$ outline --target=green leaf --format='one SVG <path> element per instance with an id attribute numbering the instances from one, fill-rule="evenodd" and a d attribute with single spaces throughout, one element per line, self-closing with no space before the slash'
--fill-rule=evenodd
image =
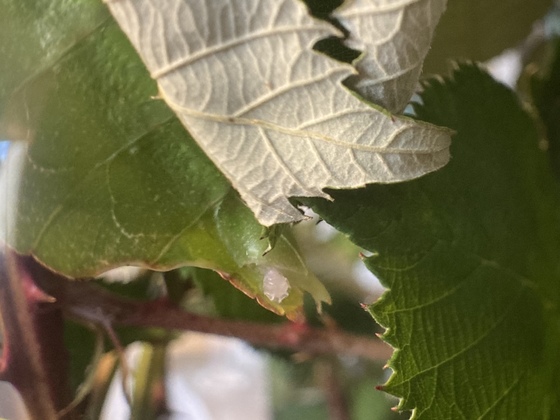
<path id="1" fill-rule="evenodd" d="M 499 54 L 505 49 L 514 47 L 528 36 L 535 21 L 543 16 L 552 4 L 552 0 L 504 0 L 498 1 L 476 0 L 450 0 L 446 11 L 443 15 L 437 28 L 430 52 L 425 60 L 424 71 L 428 73 L 441 73 L 447 71 L 449 64 L 449 60 L 465 59 L 478 60 L 487 60 Z"/>
<path id="2" fill-rule="evenodd" d="M 13 62 L 15 67 L 1 66 L 0 122 L 11 139 L 19 139 L 3 169 L 0 238 L 21 253 L 32 254 L 51 269 L 71 277 L 94 276 L 110 268 L 130 264 L 164 271 L 187 264 L 216 270 L 246 293 L 277 313 L 297 318 L 302 310 L 304 290 L 310 292 L 318 303 L 330 300 L 324 287 L 306 268 L 292 242 L 284 235 L 277 239 L 277 246 L 264 257 L 269 242 L 260 239 L 263 228 L 231 189 L 230 185 L 206 157 L 165 104 L 156 98 L 157 88 L 124 35 L 108 15 L 103 4 L 95 0 L 74 2 L 45 0 L 24 2 L 13 0 L 0 0 L 0 24 L 5 36 L 0 39 L 3 62 Z M 266 297 L 263 281 L 269 270 L 280 273 L 289 280 L 289 294 L 284 300 Z M 14 48 L 20 37 L 27 48 Z"/>
<path id="3" fill-rule="evenodd" d="M 73 0 L 43 1 L 25 0 L 21 1 L 1 0 L 0 5 L 2 12 L 0 16 L 0 72 L 0 138 L 25 139 L 30 134 L 26 128 L 26 110 L 35 110 L 41 107 L 44 96 L 42 90 L 34 92 L 32 97 L 27 100 L 22 92 L 28 82 L 38 77 L 45 71 L 64 58 L 80 40 L 86 38 L 105 24 L 110 18 L 108 12 L 96 2 L 88 0 Z M 35 89 L 40 89 L 42 85 L 34 85 Z"/>
<path id="4" fill-rule="evenodd" d="M 430 82 L 422 96 L 424 106 L 416 106 L 419 118 L 458 130 L 452 144 L 452 160 L 444 170 L 409 183 L 389 186 L 373 186 L 357 191 L 332 191 L 335 202 L 308 201 L 327 221 L 348 234 L 355 243 L 375 253 L 366 263 L 390 290 L 371 309 L 376 319 L 387 328 L 385 340 L 397 349 L 389 365 L 395 371 L 384 389 L 402 398 L 399 407 L 404 410 L 414 410 L 416 419 L 525 419 L 558 418 L 558 347 L 560 343 L 560 320 L 558 312 L 560 259 L 560 198 L 558 185 L 549 166 L 546 154 L 538 147 L 539 137 L 532 121 L 524 112 L 513 93 L 474 66 L 460 66 L 451 80 Z"/>

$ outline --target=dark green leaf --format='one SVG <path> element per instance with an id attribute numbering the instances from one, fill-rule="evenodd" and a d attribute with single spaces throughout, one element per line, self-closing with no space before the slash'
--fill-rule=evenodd
<path id="1" fill-rule="evenodd" d="M 83 383 L 88 368 L 94 360 L 95 342 L 95 334 L 90 330 L 81 325 L 68 320 L 65 324 L 65 343 L 69 353 L 70 367 L 70 385 L 74 391 Z M 91 366 L 92 369 L 96 367 Z"/>
<path id="2" fill-rule="evenodd" d="M 531 120 L 523 111 L 513 93 L 474 66 L 461 66 L 452 80 L 430 82 L 422 96 L 424 104 L 416 109 L 422 119 L 458 130 L 452 145 L 452 160 L 446 168 L 416 181 L 398 185 L 374 186 L 355 191 L 332 191 L 335 202 L 312 201 L 313 206 L 327 221 L 348 234 L 355 243 L 375 253 L 366 263 L 390 290 L 371 308 L 376 319 L 387 328 L 385 339 L 397 350 L 391 362 L 394 373 L 384 389 L 402 398 L 400 409 L 415 410 L 415 418 L 436 419 L 476 418 L 519 419 L 556 418 L 558 408 L 556 379 L 559 371 L 557 354 L 560 336 L 558 311 L 560 260 L 560 194 L 545 153 L 539 149 L 539 138 Z"/>

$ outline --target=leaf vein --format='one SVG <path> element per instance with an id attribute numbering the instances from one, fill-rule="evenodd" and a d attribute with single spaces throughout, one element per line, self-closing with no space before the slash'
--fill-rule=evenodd
<path id="1" fill-rule="evenodd" d="M 452 361 L 471 350 L 481 343 L 493 331 L 506 319 L 508 314 L 513 310 L 520 299 L 524 296 L 521 288 L 515 299 L 513 299 L 507 308 L 503 312 L 499 318 L 482 334 L 468 345 L 452 355 L 438 363 L 415 374 L 409 378 L 397 384 L 399 386 L 411 382 L 412 380 L 429 372 L 435 370 Z"/>
<path id="2" fill-rule="evenodd" d="M 286 27 L 274 28 L 264 28 L 267 30 L 260 32 L 252 32 L 247 36 L 236 38 L 228 42 L 205 48 L 199 52 L 175 61 L 151 73 L 152 78 L 156 80 L 200 60 L 235 47 L 239 45 L 253 41 L 262 38 L 266 38 L 275 35 L 285 33 L 290 34 L 307 31 L 314 32 L 319 32 L 316 26 L 284 26 Z"/>

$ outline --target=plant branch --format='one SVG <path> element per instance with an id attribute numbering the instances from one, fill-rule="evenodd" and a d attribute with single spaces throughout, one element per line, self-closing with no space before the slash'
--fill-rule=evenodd
<path id="1" fill-rule="evenodd" d="M 4 345 L 1 364 L 2 379 L 11 383 L 21 395 L 31 418 L 44 420 L 57 419 L 57 412 L 69 403 L 70 397 L 66 374 L 68 361 L 63 340 L 63 332 L 62 311 L 52 306 L 52 299 L 35 286 L 30 264 L 37 264 L 32 260 L 20 257 L 8 250 L 4 255 L 0 255 L 0 311 L 3 325 Z"/>
<path id="2" fill-rule="evenodd" d="M 329 412 L 329 416 L 330 420 L 351 420 L 351 418 L 348 403 L 337 374 L 337 364 L 336 360 L 332 358 L 328 358 L 321 361 L 317 366 L 319 370 L 320 378 L 320 382 L 324 391 Z"/>
<path id="3" fill-rule="evenodd" d="M 107 336 L 113 345 L 118 358 L 121 371 L 121 381 L 122 391 L 125 398 L 128 404 L 131 405 L 133 401 L 132 396 L 132 391 L 128 389 L 128 384 L 130 376 L 130 372 L 129 370 L 124 347 L 120 341 L 109 320 L 105 320 L 100 326 Z"/>
<path id="4" fill-rule="evenodd" d="M 331 328 L 312 328 L 306 325 L 289 323 L 281 325 L 274 325 L 216 318 L 198 315 L 186 312 L 166 299 L 146 302 L 122 298 L 92 284 L 79 281 L 71 281 L 58 277 L 57 282 L 51 281 L 42 286 L 46 293 L 53 296 L 68 314 L 80 320 L 104 325 L 108 323 L 115 326 L 155 327 L 173 330 L 186 330 L 239 338 L 254 345 L 275 349 L 286 349 L 313 354 L 343 354 L 357 356 L 379 361 L 387 361 L 393 350 L 378 339 L 355 335 Z"/>

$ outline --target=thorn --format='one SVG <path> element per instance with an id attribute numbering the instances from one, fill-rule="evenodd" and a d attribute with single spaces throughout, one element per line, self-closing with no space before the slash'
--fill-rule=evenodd
<path id="1" fill-rule="evenodd" d="M 368 305 L 364 303 L 360 303 L 360 307 L 365 311 L 368 311 L 369 306 Z"/>
<path id="2" fill-rule="evenodd" d="M 375 389 L 379 391 L 383 391 L 384 390 L 384 386 L 382 385 L 379 385 L 375 386 Z"/>
<path id="3" fill-rule="evenodd" d="M 390 367 L 389 364 L 385 364 L 382 368 L 384 370 L 389 368 Z"/>
<path id="4" fill-rule="evenodd" d="M 362 261 L 363 260 L 367 258 L 365 254 L 363 252 L 359 252 L 359 257 Z"/>
<path id="5" fill-rule="evenodd" d="M 24 292 L 28 301 L 31 301 L 39 303 L 54 303 L 58 300 L 56 298 L 48 294 L 41 289 L 34 283 L 31 281 L 25 283 L 24 288 Z"/>
<path id="6" fill-rule="evenodd" d="M 379 333 L 375 333 L 375 336 L 379 338 L 379 339 L 383 339 L 383 334 Z"/>
<path id="7" fill-rule="evenodd" d="M 391 406 L 391 411 L 396 412 L 398 412 L 398 407 L 396 406 L 392 407 Z"/>

